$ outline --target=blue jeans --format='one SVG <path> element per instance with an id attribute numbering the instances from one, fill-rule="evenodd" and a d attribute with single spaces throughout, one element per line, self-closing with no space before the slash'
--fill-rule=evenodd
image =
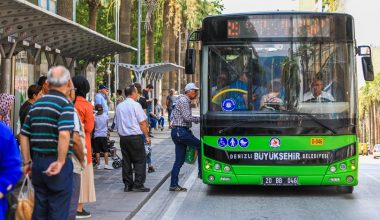
<path id="1" fill-rule="evenodd" d="M 71 158 L 67 157 L 64 165 L 62 168 L 60 173 L 54 176 L 48 176 L 43 172 L 48 168 L 51 163 L 56 161 L 56 157 L 41 157 L 37 155 L 34 155 L 32 169 L 33 176 L 32 181 L 35 192 L 35 202 L 32 219 L 35 220 L 46 220 L 50 219 L 59 220 L 67 220 L 68 216 L 70 203 L 73 187 L 73 166 Z"/>
<path id="2" fill-rule="evenodd" d="M 151 166 L 152 162 L 152 158 L 151 160 L 152 155 L 152 151 L 150 151 L 146 156 L 146 163 L 149 165 L 147 166 Z M 141 135 L 144 143 L 144 148 L 146 152 L 145 146 L 146 144 L 146 140 L 144 135 Z"/>
<path id="3" fill-rule="evenodd" d="M 162 127 L 164 127 L 164 118 L 165 117 L 161 116 L 160 117 L 158 120 L 158 124 Z"/>
<path id="4" fill-rule="evenodd" d="M 171 172 L 171 182 L 170 187 L 173 187 L 178 186 L 178 180 L 179 182 L 178 176 L 181 168 L 184 163 L 185 159 L 187 146 L 189 146 L 194 147 L 197 151 L 198 149 L 198 165 L 199 175 L 201 172 L 201 153 L 200 149 L 201 145 L 200 140 L 196 138 L 193 134 L 190 129 L 182 127 L 176 127 L 171 130 L 171 136 L 173 141 L 175 145 L 175 160 L 172 171 Z"/>
<path id="5" fill-rule="evenodd" d="M 152 128 L 156 129 L 157 127 L 157 119 L 155 117 L 149 116 L 150 120 L 150 124 L 151 128 Z"/>

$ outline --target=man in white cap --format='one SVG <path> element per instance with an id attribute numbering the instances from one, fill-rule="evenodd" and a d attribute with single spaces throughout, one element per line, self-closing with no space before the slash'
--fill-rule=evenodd
<path id="1" fill-rule="evenodd" d="M 175 154 L 176 156 L 172 171 L 171 172 L 171 182 L 169 190 L 176 192 L 184 192 L 188 190 L 178 185 L 178 176 L 181 168 L 185 160 L 186 150 L 188 146 L 194 147 L 198 152 L 198 167 L 199 171 L 198 176 L 201 177 L 200 154 L 200 148 L 201 144 L 199 139 L 195 137 L 190 129 L 193 123 L 199 123 L 201 118 L 192 116 L 191 107 L 191 100 L 196 99 L 199 89 L 194 83 L 190 83 L 185 86 L 185 95 L 180 95 L 177 100 L 174 108 L 172 114 L 173 117 L 171 135 L 173 141 L 175 145 Z"/>

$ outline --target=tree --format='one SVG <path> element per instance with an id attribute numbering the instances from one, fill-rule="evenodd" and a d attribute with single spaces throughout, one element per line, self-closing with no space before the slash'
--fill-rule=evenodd
<path id="1" fill-rule="evenodd" d="M 154 19 L 155 15 L 154 11 L 156 6 L 156 0 L 145 0 L 145 2 L 147 6 L 147 11 L 145 27 L 146 31 L 145 46 L 145 64 L 154 63 L 154 24 L 155 26 Z"/>
<path id="2" fill-rule="evenodd" d="M 73 1 L 71 0 L 60 0 L 58 1 L 57 2 L 57 14 L 70 20 L 73 20 Z"/>
<path id="3" fill-rule="evenodd" d="M 162 25 L 162 45 L 161 58 L 161 62 L 166 63 L 170 62 L 169 61 L 169 57 L 170 53 L 169 48 L 169 37 L 170 35 L 169 30 L 170 32 L 169 23 L 169 1 L 164 1 L 163 5 L 162 16 L 163 14 Z M 165 100 L 169 93 L 169 78 L 170 78 L 168 73 L 164 73 L 162 83 L 162 100 Z"/>
<path id="4" fill-rule="evenodd" d="M 98 10 L 102 5 L 100 0 L 87 0 L 87 2 L 89 9 L 89 28 L 96 31 L 97 18 Z"/>
<path id="5" fill-rule="evenodd" d="M 132 4 L 132 0 L 121 0 L 120 5 L 120 42 L 129 45 L 131 44 L 131 20 Z M 120 68 L 119 66 L 119 89 L 123 89 L 124 88 L 129 84 L 131 83 L 131 78 L 130 71 L 125 68 Z M 120 62 L 123 63 L 131 63 L 131 54 L 129 53 L 123 53 L 125 54 L 120 54 Z"/>

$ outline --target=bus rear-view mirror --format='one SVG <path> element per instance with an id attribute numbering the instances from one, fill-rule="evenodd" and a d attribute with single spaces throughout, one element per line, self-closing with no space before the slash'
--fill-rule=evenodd
<path id="1" fill-rule="evenodd" d="M 361 58 L 362 62 L 362 63 L 364 78 L 367 81 L 373 81 L 374 79 L 374 75 L 372 61 L 370 56 L 366 56 Z"/>
<path id="2" fill-rule="evenodd" d="M 188 74 L 193 74 L 195 73 L 196 55 L 196 50 L 192 48 L 188 49 L 186 49 L 186 53 L 185 68 L 185 73 Z"/>
<path id="3" fill-rule="evenodd" d="M 357 50 L 358 54 L 358 55 L 363 56 L 371 56 L 371 48 L 368 46 L 358 46 Z"/>

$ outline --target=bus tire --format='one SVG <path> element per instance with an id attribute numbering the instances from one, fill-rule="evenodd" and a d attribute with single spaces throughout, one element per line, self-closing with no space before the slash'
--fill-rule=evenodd
<path id="1" fill-rule="evenodd" d="M 339 193 L 345 194 L 349 194 L 353 193 L 354 187 L 352 186 L 336 186 L 336 191 Z"/>

